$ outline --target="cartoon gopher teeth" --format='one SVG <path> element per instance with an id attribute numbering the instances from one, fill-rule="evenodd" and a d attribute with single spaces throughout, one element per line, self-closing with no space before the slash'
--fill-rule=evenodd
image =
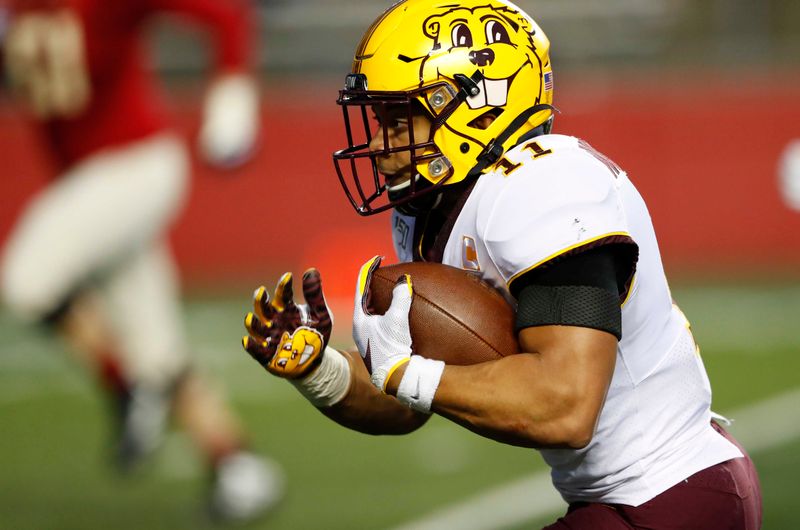
<path id="1" fill-rule="evenodd" d="M 481 80 L 481 92 L 475 96 L 467 98 L 467 102 L 469 107 L 474 110 L 487 106 L 502 106 L 506 104 L 508 91 L 508 87 L 510 83 L 510 79 L 502 79 L 498 80 L 486 79 Z"/>

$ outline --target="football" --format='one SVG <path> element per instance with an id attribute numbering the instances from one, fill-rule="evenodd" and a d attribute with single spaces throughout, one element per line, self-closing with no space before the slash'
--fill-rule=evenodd
<path id="1" fill-rule="evenodd" d="M 413 353 L 428 358 L 441 360 L 448 364 L 467 365 L 493 360 L 520 352 L 514 328 L 515 313 L 513 308 L 497 290 L 474 274 L 461 269 L 436 263 L 412 262 L 379 267 L 373 273 L 370 281 L 368 305 L 372 314 L 384 314 L 391 302 L 392 289 L 403 274 L 409 274 L 412 280 L 413 296 L 410 312 L 410 327 Z"/>

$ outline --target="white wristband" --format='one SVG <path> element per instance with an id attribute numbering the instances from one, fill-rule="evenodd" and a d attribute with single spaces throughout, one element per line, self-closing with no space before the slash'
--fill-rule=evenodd
<path id="1" fill-rule="evenodd" d="M 298 391 L 316 407 L 329 407 L 341 401 L 346 395 L 350 386 L 350 367 L 347 358 L 337 350 L 328 346 L 323 353 L 320 365 L 303 379 L 289 381 L 296 387 Z"/>
<path id="2" fill-rule="evenodd" d="M 408 363 L 397 390 L 397 399 L 411 408 L 424 413 L 430 413 L 432 402 L 440 381 L 445 366 L 444 362 L 413 355 Z"/>

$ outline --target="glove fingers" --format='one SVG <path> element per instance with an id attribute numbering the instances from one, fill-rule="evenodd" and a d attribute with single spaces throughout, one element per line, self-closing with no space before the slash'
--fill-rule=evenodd
<path id="1" fill-rule="evenodd" d="M 386 314 L 397 318 L 397 322 L 405 323 L 406 328 L 408 325 L 408 317 L 413 297 L 413 287 L 410 275 L 404 273 L 397 281 L 392 293 L 392 300 L 389 308 Z"/>
<path id="2" fill-rule="evenodd" d="M 303 291 L 304 297 L 308 305 L 310 315 L 313 320 L 314 327 L 322 333 L 324 337 L 326 346 L 329 339 L 333 324 L 331 315 L 325 299 L 322 287 L 320 274 L 317 269 L 313 268 L 305 272 L 303 278 Z"/>
<path id="3" fill-rule="evenodd" d="M 270 327 L 263 322 L 253 313 L 249 312 L 245 317 L 244 323 L 249 335 L 255 339 L 264 342 L 270 335 Z"/>
<path id="4" fill-rule="evenodd" d="M 270 299 L 268 291 L 264 286 L 260 286 L 254 293 L 253 305 L 255 314 L 259 319 L 263 323 L 271 322 L 275 315 L 276 311 L 270 303 Z"/>
<path id="5" fill-rule="evenodd" d="M 272 307 L 279 312 L 283 312 L 289 305 L 293 303 L 294 293 L 293 295 L 292 276 L 291 272 L 286 272 L 281 277 L 275 289 L 274 297 L 271 303 Z"/>
<path id="6" fill-rule="evenodd" d="M 253 337 L 245 336 L 242 340 L 243 347 L 262 367 L 267 368 L 274 355 L 275 351 L 270 345 L 271 340 L 261 341 L 255 340 Z"/>
<path id="7" fill-rule="evenodd" d="M 381 256 L 375 256 L 363 264 L 360 270 L 358 280 L 356 292 L 355 303 L 356 311 L 360 307 L 363 314 L 369 314 L 369 288 L 373 272 L 379 267 L 383 257 Z"/>

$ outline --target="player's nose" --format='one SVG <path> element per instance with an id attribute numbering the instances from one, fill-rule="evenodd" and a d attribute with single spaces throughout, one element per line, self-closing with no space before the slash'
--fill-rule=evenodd
<path id="1" fill-rule="evenodd" d="M 375 152 L 384 150 L 385 146 L 384 137 L 384 131 L 382 127 L 378 127 L 370 140 L 369 145 L 369 149 L 371 152 Z"/>

